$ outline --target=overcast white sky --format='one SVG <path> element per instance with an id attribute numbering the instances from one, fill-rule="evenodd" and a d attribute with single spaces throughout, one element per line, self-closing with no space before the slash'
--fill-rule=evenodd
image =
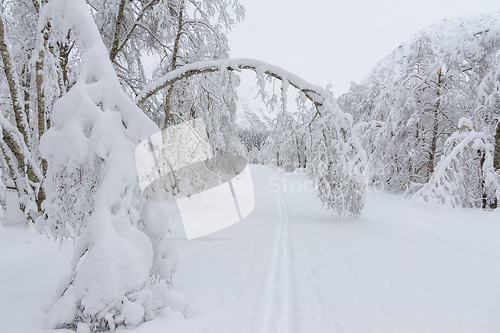
<path id="1" fill-rule="evenodd" d="M 448 17 L 468 17 L 487 12 L 500 11 L 500 0 L 340 0 L 239 0 L 246 10 L 245 20 L 237 25 L 229 35 L 232 58 L 256 58 L 284 68 L 315 84 L 324 86 L 331 81 L 335 97 L 349 90 L 351 80 L 358 82 L 365 77 L 376 63 L 414 33 L 425 27 Z"/>

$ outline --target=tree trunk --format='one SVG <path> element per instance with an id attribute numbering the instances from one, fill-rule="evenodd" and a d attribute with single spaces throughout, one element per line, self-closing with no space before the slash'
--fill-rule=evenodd
<path id="1" fill-rule="evenodd" d="M 175 70 L 177 66 L 177 60 L 179 49 L 180 38 L 182 33 L 183 17 L 184 5 L 183 1 L 179 8 L 178 13 L 178 28 L 176 36 L 174 43 L 174 46 L 171 63 L 171 71 Z M 171 107 L 171 99 L 174 85 L 173 84 L 169 86 L 165 100 L 165 110 L 164 129 L 168 127 L 170 121 Z"/>
<path id="2" fill-rule="evenodd" d="M 494 138 L 495 140 L 494 151 L 494 166 L 495 170 L 500 171 L 500 118 L 497 124 L 496 131 Z M 499 204 L 500 204 L 497 198 L 494 198 L 493 202 L 489 208 L 494 209 L 498 208 Z"/>
<path id="3" fill-rule="evenodd" d="M 42 74 L 43 66 L 44 52 L 45 51 L 41 50 L 38 55 L 38 59 L 35 64 L 35 79 L 37 99 L 37 105 L 38 127 L 38 135 L 39 141 L 45 132 L 46 126 L 46 122 L 44 94 L 42 87 L 43 82 L 43 78 Z M 42 169 L 43 175 L 45 175 L 48 167 L 46 159 L 42 159 Z"/>
<path id="4" fill-rule="evenodd" d="M 26 119 L 29 119 L 30 111 L 30 95 L 31 83 L 29 71 L 29 67 L 30 57 L 28 56 L 27 62 L 23 65 L 21 75 L 20 82 L 23 89 L 23 100 L 24 112 Z"/>
<path id="5" fill-rule="evenodd" d="M 496 170 L 500 170 L 500 118 L 497 124 L 495 136 L 494 135 L 495 140 L 494 159 L 494 167 Z"/>
<path id="6" fill-rule="evenodd" d="M 72 47 L 69 44 L 69 32 L 68 35 L 68 42 L 59 44 L 59 62 L 61 74 L 61 79 L 60 77 L 62 89 L 61 90 L 61 95 L 63 95 L 68 92 L 70 88 L 70 84 L 69 82 L 67 66 L 69 61 L 69 55 L 71 51 Z"/>
<path id="7" fill-rule="evenodd" d="M 40 10 L 39 6 L 40 8 L 38 1 L 36 0 L 32 0 L 33 5 L 37 14 L 38 14 Z"/>
<path id="8" fill-rule="evenodd" d="M 19 99 L 19 87 L 15 79 L 15 73 L 14 73 L 10 55 L 5 41 L 5 32 L 3 20 L 0 16 L 0 53 L 2 58 L 4 70 L 6 77 L 8 85 L 13 109 L 16 123 L 16 127 L 21 134 L 23 139 L 27 146 L 29 142 L 27 132 L 25 126 L 26 119 L 24 114 L 23 114 Z"/>
<path id="9" fill-rule="evenodd" d="M 25 157 L 23 153 L 21 148 L 13 137 L 14 134 L 8 131 L 4 127 L 2 130 L 3 140 L 16 159 L 18 171 L 22 174 L 26 173 L 28 179 L 31 183 L 38 184 L 41 182 L 35 173 L 31 164 L 29 163 L 25 163 Z M 41 210 L 41 205 L 44 199 L 45 199 L 45 195 L 42 187 L 41 186 L 38 193 L 36 196 L 36 200 L 37 208 L 40 213 Z M 14 180 L 18 191 L 26 191 L 20 187 L 18 182 L 14 176 Z M 8 166 L 12 169 L 14 169 L 14 165 Z"/>
<path id="10" fill-rule="evenodd" d="M 427 180 L 428 182 L 434 171 L 434 167 L 436 155 L 438 134 L 439 128 L 439 121 L 440 97 L 440 92 L 442 81 L 442 70 L 440 69 L 439 71 L 437 85 L 437 93 L 436 91 L 437 98 L 433 114 L 433 123 L 431 144 L 429 150 L 429 157 L 427 171 Z"/>
<path id="11" fill-rule="evenodd" d="M 116 57 L 118 53 L 119 43 L 121 30 L 124 16 L 123 14 L 126 1 L 127 0 L 121 0 L 121 1 L 119 5 L 117 17 L 115 25 L 115 30 L 113 42 L 112 47 L 110 53 L 110 60 L 113 62 Z"/>
<path id="12" fill-rule="evenodd" d="M 427 180 L 429 180 L 432 175 L 434 171 L 434 166 L 436 155 L 437 146 L 438 126 L 438 113 L 437 108 L 434 112 L 434 122 L 432 132 L 432 136 L 429 154 L 429 157 L 427 171 Z"/>

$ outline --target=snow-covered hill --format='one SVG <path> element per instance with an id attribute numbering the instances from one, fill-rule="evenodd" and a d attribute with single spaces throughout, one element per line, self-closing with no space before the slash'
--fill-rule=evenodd
<path id="1" fill-rule="evenodd" d="M 428 205 L 424 207 L 417 206 L 399 196 L 369 192 L 366 207 L 360 217 L 336 219 L 322 209 L 306 177 L 302 175 L 277 173 L 266 167 L 251 165 L 256 202 L 255 210 L 243 221 L 219 232 L 196 240 L 187 241 L 180 224 L 174 225 L 175 233 L 173 240 L 178 250 L 180 266 L 174 278 L 174 290 L 187 295 L 192 307 L 179 308 L 183 296 L 177 293 L 171 294 L 172 306 L 165 308 L 159 317 L 130 331 L 122 328 L 116 332 L 158 333 L 171 332 L 263 333 L 380 332 L 412 331 L 443 332 L 455 331 L 457 325 L 472 332 L 500 332 L 499 288 L 500 272 L 500 210 L 491 212 L 469 209 L 452 210 Z M 42 305 L 50 302 L 60 277 L 68 274 L 73 246 L 68 244 L 62 247 L 32 230 L 0 227 L 0 331 L 4 333 L 33 333 L 43 330 Z M 71 331 L 46 331 L 58 333 Z"/>

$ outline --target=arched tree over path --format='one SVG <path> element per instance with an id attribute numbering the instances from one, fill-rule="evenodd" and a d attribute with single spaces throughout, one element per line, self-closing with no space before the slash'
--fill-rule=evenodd
<path id="1" fill-rule="evenodd" d="M 282 100 L 286 99 L 286 93 L 289 85 L 295 88 L 314 105 L 315 113 L 308 125 L 306 155 L 308 160 L 307 173 L 309 177 L 315 184 L 319 197 L 327 208 L 340 215 L 358 216 L 363 206 L 364 200 L 363 175 L 366 171 L 367 165 L 365 152 L 361 146 L 352 128 L 353 122 L 351 115 L 342 112 L 331 93 L 323 88 L 308 82 L 296 75 L 280 67 L 269 64 L 259 60 L 242 58 L 197 62 L 183 66 L 161 77 L 147 85 L 138 95 L 135 100 L 138 106 L 142 105 L 146 100 L 163 89 L 179 81 L 196 75 L 226 71 L 235 71 L 250 70 L 255 72 L 261 82 L 265 82 L 265 76 L 280 80 L 282 84 L 281 88 Z"/>

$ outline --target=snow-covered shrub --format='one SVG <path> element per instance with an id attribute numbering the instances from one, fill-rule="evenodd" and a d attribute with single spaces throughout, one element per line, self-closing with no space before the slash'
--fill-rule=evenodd
<path id="1" fill-rule="evenodd" d="M 61 280 L 53 302 L 47 310 L 47 327 L 52 328 L 83 328 L 95 331 L 114 329 L 121 324 L 131 328 L 143 321 L 154 318 L 157 307 L 150 285 L 163 279 L 168 285 L 175 267 L 175 252 L 165 239 L 169 232 L 163 205 L 150 203 L 142 209 L 144 202 L 138 183 L 134 150 L 140 141 L 158 131 L 158 127 L 132 102 L 122 90 L 106 50 L 84 0 L 54 0 L 44 6 L 40 17 L 39 28 L 50 22 L 53 36 L 69 36 L 76 41 L 82 55 L 79 67 L 79 77 L 70 91 L 55 103 L 52 115 L 52 126 L 41 139 L 40 151 L 49 164 L 44 185 L 47 195 L 43 205 L 46 216 L 37 219 L 37 227 L 62 241 L 69 237 L 77 240 L 71 266 L 71 274 Z"/>
<path id="2" fill-rule="evenodd" d="M 459 122 L 459 130 L 453 134 L 446 142 L 444 146 L 444 153 L 434 173 L 428 183 L 415 194 L 413 198 L 427 202 L 448 205 L 452 207 L 483 208 L 495 207 L 500 199 L 500 175 L 493 167 L 493 147 L 488 141 L 485 133 L 475 131 L 472 123 L 469 119 L 461 118 Z"/>

